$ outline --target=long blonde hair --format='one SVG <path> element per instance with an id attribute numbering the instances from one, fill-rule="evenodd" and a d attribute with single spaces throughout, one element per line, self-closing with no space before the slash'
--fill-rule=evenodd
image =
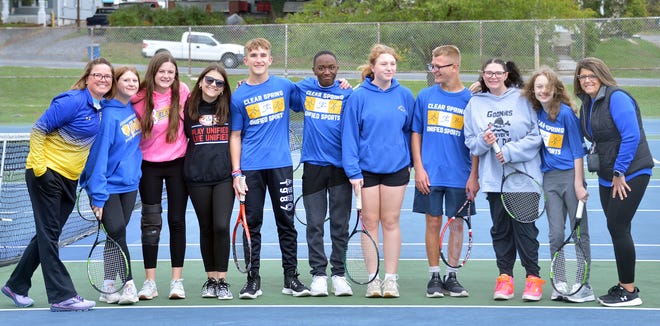
<path id="1" fill-rule="evenodd" d="M 535 111 L 540 112 L 543 108 L 541 103 L 536 98 L 534 91 L 534 84 L 536 79 L 540 76 L 545 76 L 548 81 L 548 89 L 545 91 L 553 90 L 553 97 L 550 101 L 547 107 L 547 112 L 552 122 L 555 121 L 560 111 L 561 103 L 564 103 L 569 106 L 574 113 L 578 113 L 576 107 L 572 99 L 565 86 L 557 74 L 553 70 L 548 67 L 541 67 L 540 69 L 535 71 L 527 83 L 526 82 L 523 88 L 523 94 L 532 104 Z"/>
<path id="2" fill-rule="evenodd" d="M 360 66 L 358 68 L 361 72 L 362 81 L 364 81 L 366 77 L 368 77 L 373 80 L 374 76 L 371 66 L 375 65 L 377 58 L 382 54 L 390 54 L 394 57 L 396 61 L 399 61 L 399 57 L 396 53 L 394 49 L 388 46 L 381 44 L 375 44 L 371 49 L 367 62 L 367 63 Z"/>

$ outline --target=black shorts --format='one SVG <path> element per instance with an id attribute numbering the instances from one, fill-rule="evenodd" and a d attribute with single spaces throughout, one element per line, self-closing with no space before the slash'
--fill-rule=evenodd
<path id="1" fill-rule="evenodd" d="M 378 174 L 365 171 L 362 172 L 363 176 L 363 187 L 366 188 L 375 186 L 380 185 L 390 186 L 392 187 L 406 185 L 410 182 L 410 171 L 408 167 L 406 167 L 396 172 L 387 174 Z"/>

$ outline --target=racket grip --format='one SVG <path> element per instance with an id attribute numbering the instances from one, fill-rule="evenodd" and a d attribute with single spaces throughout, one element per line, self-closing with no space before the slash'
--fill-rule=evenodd
<path id="1" fill-rule="evenodd" d="M 494 142 L 492 145 L 492 147 L 496 154 L 501 152 L 501 149 L 497 142 Z"/>
<path id="2" fill-rule="evenodd" d="M 239 184 L 242 192 L 245 192 L 246 187 L 246 178 L 244 175 L 240 175 L 242 176 L 239 176 Z M 243 194 L 239 194 L 239 200 L 240 202 L 244 202 L 245 200 L 245 195 Z"/>
<path id="3" fill-rule="evenodd" d="M 355 205 L 357 210 L 361 210 L 362 208 L 362 203 L 361 188 L 360 188 L 357 193 L 356 196 L 356 203 Z"/>
<path id="4" fill-rule="evenodd" d="M 576 214 L 576 219 L 581 219 L 583 214 L 585 204 L 584 201 L 580 200 L 578 200 L 578 204 Z"/>

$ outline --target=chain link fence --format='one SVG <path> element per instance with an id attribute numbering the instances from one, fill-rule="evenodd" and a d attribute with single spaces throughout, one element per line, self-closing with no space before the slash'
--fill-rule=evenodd
<path id="1" fill-rule="evenodd" d="M 216 39 L 223 43 L 243 44 L 251 38 L 264 37 L 272 42 L 273 68 L 282 70 L 284 75 L 310 72 L 312 56 L 319 50 L 335 51 L 343 72 L 356 72 L 357 67 L 365 62 L 371 46 L 376 43 L 383 43 L 396 49 L 402 59 L 398 66 L 398 72 L 422 72 L 429 61 L 432 49 L 441 44 L 456 44 L 462 51 L 462 72 L 477 73 L 487 58 L 498 57 L 516 62 L 523 72 L 528 72 L 543 64 L 565 73 L 573 72 L 576 60 L 599 53 L 607 53 L 617 60 L 607 60 L 608 65 L 615 71 L 627 71 L 626 77 L 643 77 L 654 78 L 660 68 L 660 17 L 652 18 L 556 20 L 429 22 L 249 25 L 158 27 L 56 28 L 13 28 L 0 30 L 0 60 L 45 60 L 83 63 L 93 56 L 100 55 L 117 64 L 146 65 L 149 59 L 142 56 L 143 39 L 180 42 L 182 33 L 189 31 L 213 33 Z M 178 64 L 183 73 L 206 65 L 207 63 L 180 58 Z M 640 48 L 633 60 L 629 52 L 633 44 Z"/>

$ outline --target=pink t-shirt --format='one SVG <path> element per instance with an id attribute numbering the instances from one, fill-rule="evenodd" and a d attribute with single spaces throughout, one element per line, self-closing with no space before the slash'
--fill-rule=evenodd
<path id="1" fill-rule="evenodd" d="M 154 109 L 152 115 L 153 125 L 151 135 L 148 139 L 144 137 L 144 132 L 140 143 L 140 147 L 143 155 L 143 160 L 151 162 L 163 162 L 170 161 L 184 156 L 186 151 L 187 143 L 187 139 L 184 132 L 183 120 L 183 108 L 190 91 L 186 84 L 180 82 L 179 91 L 179 96 L 180 108 L 179 112 L 180 118 L 177 137 L 174 143 L 167 143 L 166 138 L 167 130 L 169 119 L 171 92 L 171 88 L 165 93 L 153 92 Z M 132 99 L 134 109 L 139 119 L 143 118 L 146 110 L 145 91 L 141 90 Z"/>

